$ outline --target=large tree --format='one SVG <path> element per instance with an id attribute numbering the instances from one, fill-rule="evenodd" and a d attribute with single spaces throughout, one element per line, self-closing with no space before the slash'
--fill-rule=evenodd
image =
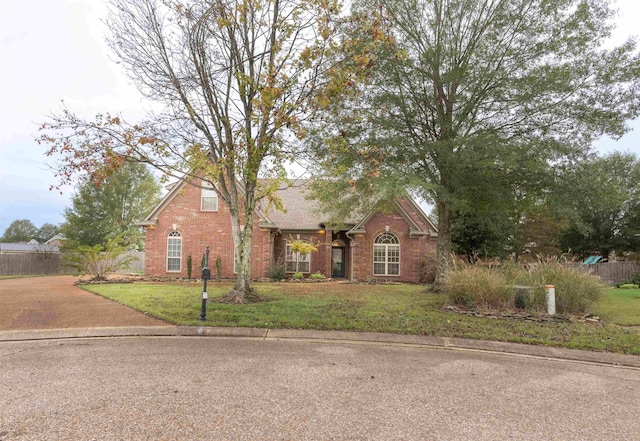
<path id="1" fill-rule="evenodd" d="M 442 282 L 451 252 L 452 211 L 472 195 L 484 195 L 489 202 L 495 189 L 508 185 L 515 198 L 527 194 L 531 169 L 543 170 L 546 165 L 556 166 L 586 153 L 595 139 L 605 133 L 616 138 L 628 130 L 624 122 L 638 116 L 640 107 L 640 63 L 633 39 L 611 50 L 602 48 L 613 27 L 614 14 L 607 0 L 357 0 L 336 58 L 342 62 L 329 72 L 331 78 L 317 104 L 324 121 L 314 127 L 319 134 L 315 149 L 330 177 L 343 181 L 342 190 L 350 188 L 366 193 L 409 185 L 435 204 L 438 212 L 438 256 L 436 284 Z"/>
<path id="2" fill-rule="evenodd" d="M 478 259 L 491 259 L 495 258 L 504 259 L 511 255 L 514 250 L 515 224 L 512 214 L 499 209 L 479 211 L 456 209 L 452 214 L 452 249 L 455 254 L 464 256 L 470 263 Z"/>
<path id="3" fill-rule="evenodd" d="M 52 238 L 60 232 L 60 226 L 49 223 L 44 223 L 37 231 L 37 239 L 41 244 Z"/>
<path id="4" fill-rule="evenodd" d="M 2 242 L 8 243 L 27 242 L 38 237 L 38 231 L 34 224 L 28 219 L 14 220 L 5 231 L 3 236 L 0 240 Z"/>
<path id="5" fill-rule="evenodd" d="M 83 120 L 67 110 L 45 125 L 46 135 L 40 139 L 52 143 L 50 153 L 64 155 L 60 175 L 64 182 L 87 170 L 93 170 L 117 157 L 132 158 L 150 163 L 170 175 L 186 179 L 190 184 L 204 179 L 212 184 L 230 211 L 234 241 L 238 254 L 237 281 L 227 300 L 241 302 L 257 297 L 250 285 L 251 276 L 250 267 L 254 219 L 260 202 L 278 204 L 274 194 L 285 174 L 282 164 L 291 158 L 292 145 L 306 135 L 300 124 L 306 114 L 306 100 L 314 92 L 325 49 L 332 37 L 333 18 L 339 13 L 335 0 L 201 0 L 197 1 L 129 0 L 111 0 L 112 12 L 107 22 L 110 32 L 108 40 L 118 60 L 144 95 L 161 106 L 152 117 L 137 124 L 126 124 L 122 117 L 100 116 L 93 122 Z"/>
<path id="6" fill-rule="evenodd" d="M 144 163 L 125 163 L 98 183 L 88 179 L 80 185 L 72 200 L 72 207 L 65 210 L 65 221 L 60 230 L 71 244 L 92 247 L 97 245 L 105 246 L 109 240 L 119 237 L 127 247 L 140 249 L 144 246 L 143 237 L 135 223 L 143 219 L 159 200 L 160 188 L 155 178 Z"/>
<path id="7" fill-rule="evenodd" d="M 565 189 L 556 204 L 562 207 L 570 221 L 569 228 L 560 235 L 561 246 L 567 251 L 572 251 L 583 257 L 592 253 L 598 253 L 606 258 L 612 250 L 620 255 L 630 251 L 640 252 L 640 238 L 636 236 L 640 231 L 640 162 L 633 154 L 623 153 L 615 153 L 595 158 L 577 164 L 564 174 Z"/>
<path id="8" fill-rule="evenodd" d="M 548 203 L 542 204 L 542 203 L 532 207 L 524 213 L 517 226 L 516 243 L 514 249 L 516 259 L 524 257 L 528 260 L 535 260 L 541 257 L 556 257 L 561 255 L 562 251 L 559 240 L 569 226 L 569 222 L 567 218 L 560 215 L 558 211 L 566 212 L 566 210 L 554 210 Z"/>

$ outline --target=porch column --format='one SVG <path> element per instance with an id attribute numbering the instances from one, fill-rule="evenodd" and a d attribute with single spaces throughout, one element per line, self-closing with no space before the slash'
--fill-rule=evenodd
<path id="1" fill-rule="evenodd" d="M 357 242 L 355 238 L 350 236 L 349 241 L 349 281 L 353 283 L 355 279 L 354 278 L 354 256 L 356 249 Z"/>
<path id="2" fill-rule="evenodd" d="M 325 230 L 325 245 L 324 243 L 325 251 L 325 268 L 324 273 L 327 278 L 330 278 L 332 275 L 332 242 L 333 234 L 332 230 Z"/>

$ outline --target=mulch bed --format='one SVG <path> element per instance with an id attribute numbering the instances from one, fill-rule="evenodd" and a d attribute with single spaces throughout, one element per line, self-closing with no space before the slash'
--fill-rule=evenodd
<path id="1" fill-rule="evenodd" d="M 589 313 L 582 315 L 566 315 L 558 314 L 551 316 L 541 313 L 532 313 L 524 311 L 480 311 L 475 309 L 471 309 L 453 305 L 444 305 L 443 310 L 473 317 L 495 319 L 516 320 L 521 321 L 547 323 L 592 323 L 594 324 L 603 323 L 602 319 L 598 316 Z"/>

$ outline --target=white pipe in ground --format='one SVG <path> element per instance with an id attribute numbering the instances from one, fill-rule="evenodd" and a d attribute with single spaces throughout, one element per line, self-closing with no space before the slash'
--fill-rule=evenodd
<path id="1" fill-rule="evenodd" d="M 555 315 L 556 311 L 555 290 L 555 286 L 553 285 L 546 285 L 545 288 L 546 293 L 546 297 L 547 311 L 549 315 Z"/>

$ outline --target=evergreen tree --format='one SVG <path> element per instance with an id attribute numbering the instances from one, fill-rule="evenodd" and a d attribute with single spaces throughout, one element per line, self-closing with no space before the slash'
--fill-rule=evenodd
<path id="1" fill-rule="evenodd" d="M 138 163 L 125 163 L 108 176 L 104 178 L 100 184 L 87 180 L 81 185 L 72 199 L 72 207 L 65 210 L 65 221 L 60 230 L 71 244 L 78 245 L 84 245 L 92 247 L 96 245 L 106 245 L 107 241 L 121 235 L 127 247 L 138 249 L 142 249 L 144 245 L 142 233 L 135 223 L 142 220 L 158 201 L 160 190 L 157 181 L 144 164 Z"/>

